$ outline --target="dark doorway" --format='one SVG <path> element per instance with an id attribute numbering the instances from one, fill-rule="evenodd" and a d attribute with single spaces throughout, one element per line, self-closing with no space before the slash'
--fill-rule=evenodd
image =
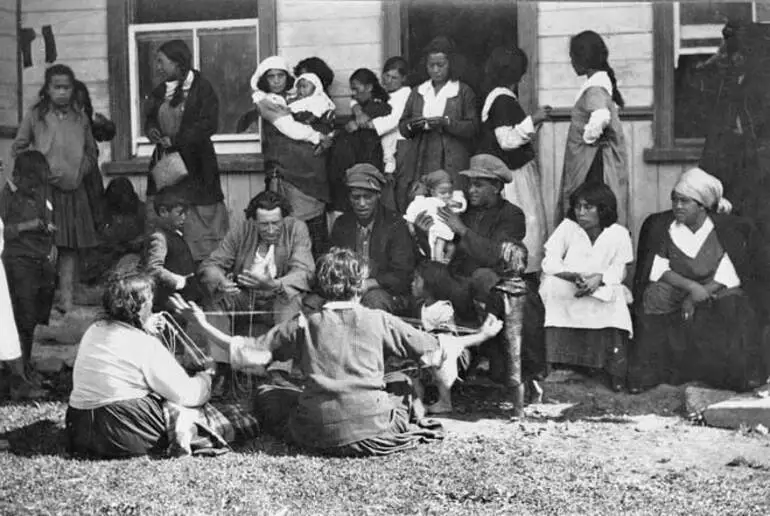
<path id="1" fill-rule="evenodd" d="M 402 20 L 405 25 L 403 48 L 413 74 L 411 78 L 413 86 L 427 79 L 427 75 L 421 63 L 423 49 L 434 37 L 443 35 L 453 40 L 458 49 L 461 79 L 474 89 L 478 97 L 483 94 L 482 85 L 484 64 L 492 49 L 500 45 L 513 46 L 518 44 L 517 29 L 517 8 L 515 0 L 447 1 L 425 0 L 405 0 L 402 9 Z"/>

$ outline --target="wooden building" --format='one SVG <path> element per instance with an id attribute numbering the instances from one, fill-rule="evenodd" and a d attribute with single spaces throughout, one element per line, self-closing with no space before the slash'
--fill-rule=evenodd
<path id="1" fill-rule="evenodd" d="M 358 66 L 378 70 L 388 56 L 405 55 L 416 64 L 418 49 L 439 30 L 448 31 L 459 43 L 473 68 L 483 67 L 483 54 L 499 43 L 517 43 L 530 56 L 530 69 L 519 90 L 521 101 L 529 109 L 548 104 L 554 107 L 554 119 L 540 130 L 538 144 L 543 192 L 549 215 L 553 213 L 562 167 L 569 112 L 582 79 L 575 76 L 568 59 L 569 37 L 588 28 L 604 35 L 627 107 L 622 112 L 629 159 L 629 226 L 635 235 L 646 215 L 668 207 L 671 187 L 681 171 L 697 162 L 702 146 L 701 123 L 683 124 L 692 119 L 692 94 L 689 112 L 679 108 L 685 89 L 699 79 L 691 75 L 693 59 L 701 60 L 716 51 L 725 16 L 764 20 L 766 8 L 760 3 L 681 2 L 517 2 L 513 0 L 476 1 L 377 0 L 0 0 L 0 151 L 5 158 L 21 113 L 34 102 L 46 67 L 41 27 L 51 25 L 58 53 L 57 61 L 68 64 L 90 87 L 96 110 L 110 116 L 119 127 L 116 141 L 101 147 L 104 176 L 129 175 L 143 196 L 148 147 L 140 129 L 141 98 L 152 84 L 152 51 L 161 42 L 176 36 L 190 41 L 197 63 L 218 90 L 223 107 L 217 144 L 227 202 L 233 219 L 240 218 L 247 201 L 263 188 L 258 134 L 234 134 L 232 127 L 240 111 L 249 107 L 248 80 L 260 59 L 277 53 L 293 64 L 304 57 L 316 55 L 326 60 L 337 74 L 332 92 L 341 113 L 348 112 L 347 78 Z M 33 29 L 38 36 L 31 42 L 31 66 L 23 66 L 15 37 L 20 28 Z"/>

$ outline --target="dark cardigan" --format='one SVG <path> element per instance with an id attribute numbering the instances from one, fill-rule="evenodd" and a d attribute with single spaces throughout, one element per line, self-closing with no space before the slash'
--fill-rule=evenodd
<path id="1" fill-rule="evenodd" d="M 399 215 L 380 206 L 375 216 L 371 235 L 369 256 L 370 276 L 375 279 L 389 293 L 393 295 L 405 295 L 409 293 L 413 273 L 416 265 L 416 261 L 413 243 L 407 225 Z M 353 212 L 345 212 L 335 221 L 331 235 L 332 246 L 356 250 L 357 220 Z"/>
<path id="2" fill-rule="evenodd" d="M 758 314 L 766 321 L 770 304 L 770 247 L 761 241 L 753 223 L 749 219 L 732 215 L 710 214 L 719 241 L 730 258 L 741 281 L 742 287 L 751 298 Z M 644 290 L 650 282 L 649 278 L 655 255 L 669 227 L 674 220 L 674 213 L 670 210 L 650 215 L 644 222 L 640 232 L 637 254 L 637 266 L 634 278 L 634 297 L 637 311 L 641 308 Z"/>
<path id="3" fill-rule="evenodd" d="M 191 205 L 211 205 L 224 200 L 216 154 L 210 137 L 217 132 L 218 124 L 219 102 L 216 94 L 210 83 L 200 75 L 198 71 L 193 71 L 195 77 L 184 103 L 184 110 L 178 133 L 172 140 L 172 146 L 170 150 L 179 152 L 190 174 L 182 183 Z M 165 99 L 165 84 L 160 84 L 151 94 L 144 130 L 147 134 L 152 128 L 159 129 L 158 112 Z M 151 173 L 148 178 L 147 195 L 153 195 L 157 192 Z M 159 158 L 163 149 L 157 145 L 150 166 L 150 170 Z"/>

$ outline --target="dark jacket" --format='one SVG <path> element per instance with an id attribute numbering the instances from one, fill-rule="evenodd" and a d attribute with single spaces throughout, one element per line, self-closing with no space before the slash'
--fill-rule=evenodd
<path id="1" fill-rule="evenodd" d="M 412 239 L 405 221 L 399 215 L 380 206 L 375 216 L 371 236 L 369 260 L 370 276 L 377 281 L 390 295 L 408 295 L 416 262 Z M 357 220 L 353 212 L 346 212 L 335 221 L 331 235 L 332 246 L 356 250 L 357 226 Z"/>
<path id="2" fill-rule="evenodd" d="M 450 173 L 456 186 L 462 184 L 459 172 L 468 168 L 470 157 L 473 151 L 480 124 L 475 95 L 469 86 L 460 82 L 458 95 L 447 99 L 443 115 L 451 120 L 448 126 L 441 129 L 426 131 L 417 128 L 409 129 L 409 122 L 423 116 L 424 98 L 419 92 L 417 87 L 413 88 L 407 102 L 399 124 L 399 131 L 407 139 L 402 164 L 397 172 L 398 183 L 396 195 L 399 203 L 406 207 L 412 184 L 424 175 L 438 169 L 443 169 Z"/>
<path id="3" fill-rule="evenodd" d="M 187 277 L 186 286 L 179 292 L 184 299 L 200 303 L 202 299 L 202 292 L 198 280 L 195 276 L 196 268 L 192 253 L 184 238 L 180 233 L 164 227 L 159 227 L 148 235 L 143 252 L 143 259 L 145 268 L 155 280 L 154 312 L 168 309 L 168 299 L 176 290 L 176 275 Z"/>
<path id="4" fill-rule="evenodd" d="M 218 131 L 219 101 L 211 84 L 196 71 L 193 71 L 195 77 L 185 100 L 184 110 L 178 133 L 172 140 L 171 152 L 175 150 L 179 152 L 188 170 L 189 176 L 182 182 L 191 205 L 205 205 L 216 204 L 224 199 L 216 154 L 210 137 Z M 158 112 L 165 99 L 165 84 L 161 84 L 153 90 L 150 98 L 145 125 L 145 133 L 154 128 L 159 129 Z M 148 178 L 147 195 L 154 195 L 157 191 L 151 174 Z M 153 155 L 150 170 L 161 155 L 161 149 L 159 145 Z"/>
<path id="5" fill-rule="evenodd" d="M 759 237 L 754 225 L 749 219 L 732 215 L 710 214 L 720 243 L 731 260 L 740 279 L 742 288 L 751 298 L 758 313 L 766 321 L 770 304 L 770 249 Z M 640 231 L 637 255 L 637 266 L 634 277 L 634 298 L 639 310 L 646 286 L 650 283 L 649 278 L 655 255 L 669 227 L 674 220 L 674 213 L 670 210 L 650 215 L 644 222 Z"/>
<path id="6" fill-rule="evenodd" d="M 450 270 L 454 276 L 468 277 L 476 270 L 480 268 L 495 268 L 498 264 L 500 252 L 500 244 L 505 241 L 522 241 L 526 233 L 526 222 L 524 213 L 519 207 L 500 197 L 497 205 L 482 208 L 470 207 L 461 216 L 462 221 L 469 228 L 464 237 L 456 236 L 457 249 L 449 265 Z"/>

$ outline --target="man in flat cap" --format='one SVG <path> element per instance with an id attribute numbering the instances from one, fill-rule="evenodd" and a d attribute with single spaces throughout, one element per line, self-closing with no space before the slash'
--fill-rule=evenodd
<path id="1" fill-rule="evenodd" d="M 507 241 L 522 241 L 526 233 L 525 216 L 522 210 L 502 197 L 503 185 L 512 181 L 512 173 L 499 158 L 484 153 L 471 157 L 469 169 L 459 173 L 468 178 L 467 197 L 469 206 L 466 212 L 458 214 L 447 208 L 440 209 L 438 215 L 455 234 L 456 251 L 448 266 L 454 279 L 452 302 L 461 319 L 473 319 L 475 315 L 474 300 L 485 301 L 488 294 L 499 278 L 495 269 L 498 265 L 501 243 Z M 414 225 L 426 234 L 433 221 L 429 214 L 419 214 Z M 426 238 L 418 238 L 421 247 L 425 248 Z"/>
<path id="2" fill-rule="evenodd" d="M 384 310 L 393 313 L 404 311 L 416 262 L 414 244 L 405 221 L 400 216 L 384 207 L 380 200 L 385 178 L 375 166 L 367 163 L 358 163 L 346 171 L 346 184 L 352 211 L 344 213 L 335 221 L 331 235 L 331 246 L 352 249 L 368 261 L 368 276 L 364 283 L 364 292 L 360 302 L 365 306 Z"/>

